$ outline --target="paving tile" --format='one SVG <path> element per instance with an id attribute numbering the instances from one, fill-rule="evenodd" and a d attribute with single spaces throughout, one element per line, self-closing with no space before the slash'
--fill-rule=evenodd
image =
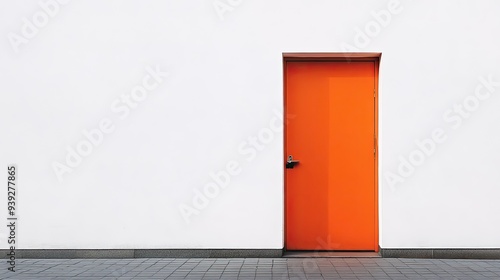
<path id="1" fill-rule="evenodd" d="M 446 279 L 500 279 L 500 261 L 496 260 L 410 259 L 334 258 L 289 259 L 285 258 L 245 259 L 175 259 L 171 258 L 159 259 L 146 259 L 19 259 L 16 266 L 17 271 L 13 273 L 8 271 L 6 266 L 0 266 L 0 279 L 99 279 L 191 279 L 195 280 L 212 279 L 293 279 L 308 280 L 331 279 L 384 279 L 388 280 L 399 279 L 425 279 L 429 280 Z"/>

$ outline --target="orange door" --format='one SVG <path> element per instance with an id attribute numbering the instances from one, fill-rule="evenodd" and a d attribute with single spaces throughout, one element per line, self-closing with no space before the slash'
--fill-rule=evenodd
<path id="1" fill-rule="evenodd" d="M 286 168 L 286 250 L 351 250 L 378 251 L 376 188 L 375 181 L 375 91 L 376 82 L 375 62 L 297 62 L 286 62 L 285 85 L 285 104 L 287 116 L 292 116 L 286 125 L 286 156 L 292 155 L 293 159 L 300 161 L 292 168 Z"/>

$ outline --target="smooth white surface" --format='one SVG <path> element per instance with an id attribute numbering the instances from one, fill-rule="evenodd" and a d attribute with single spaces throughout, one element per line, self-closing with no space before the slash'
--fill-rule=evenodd
<path id="1" fill-rule="evenodd" d="M 43 249 L 60 248 L 283 248 L 283 133 L 273 131 L 273 138 L 250 160 L 237 148 L 263 132 L 282 107 L 282 52 L 343 52 L 345 44 L 359 47 L 359 51 L 383 53 L 380 66 L 379 139 L 380 246 L 384 248 L 423 248 L 500 247 L 499 203 L 500 191 L 500 87 L 454 131 L 441 115 L 475 91 L 481 77 L 491 76 L 500 81 L 499 1 L 401 1 L 399 13 L 363 46 L 355 44 L 357 30 L 370 26 L 374 13 L 387 9 L 389 1 L 242 1 L 220 18 L 211 1 L 93 1 L 72 1 L 60 7 L 60 11 L 15 53 L 7 37 L 11 31 L 20 35 L 24 17 L 30 19 L 40 8 L 36 1 L 0 1 L 0 45 L 1 125 L 0 166 L 16 163 L 19 168 L 18 212 L 19 220 L 17 248 Z M 53 161 L 64 162 L 67 146 L 74 147 L 83 139 L 82 130 L 96 129 L 103 118 L 111 118 L 116 128 L 60 183 L 52 168 Z M 448 137 L 405 182 L 391 188 L 383 176 L 388 172 L 397 172 L 400 156 L 406 157 L 416 149 L 415 140 L 429 137 L 435 128 L 442 128 Z M 242 172 L 187 224 L 179 212 L 179 204 L 191 205 L 195 189 L 201 190 L 212 180 L 209 174 L 222 170 L 233 160 L 239 163 Z M 158 66 L 171 74 L 123 120 L 111 110 L 111 104 L 123 94 L 127 94 L 147 76 L 146 67 Z M 6 191 L 1 191 L 0 200 L 0 221 L 6 221 Z M 7 229 L 0 226 L 0 247 L 6 248 Z"/>

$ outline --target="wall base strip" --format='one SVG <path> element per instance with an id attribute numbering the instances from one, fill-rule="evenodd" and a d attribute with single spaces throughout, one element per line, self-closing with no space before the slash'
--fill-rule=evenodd
<path id="1" fill-rule="evenodd" d="M 16 249 L 15 252 L 16 259 L 106 259 L 148 258 L 280 258 L 283 254 L 283 249 Z M 0 249 L 1 258 L 10 258 L 7 254 L 11 251 L 6 249 Z"/>
<path id="2" fill-rule="evenodd" d="M 433 249 L 385 249 L 381 248 L 380 253 L 383 258 L 417 258 L 440 259 L 500 259 L 500 249 Z"/>
<path id="3" fill-rule="evenodd" d="M 284 249 L 17 249 L 15 252 L 16 259 L 117 259 L 140 258 L 279 258 L 283 256 Z M 440 259 L 500 259 L 500 248 L 496 249 L 408 249 L 388 249 L 380 248 L 380 255 L 384 258 L 417 258 Z M 9 258 L 10 250 L 5 249 L 1 249 L 0 253 L 3 259 Z"/>

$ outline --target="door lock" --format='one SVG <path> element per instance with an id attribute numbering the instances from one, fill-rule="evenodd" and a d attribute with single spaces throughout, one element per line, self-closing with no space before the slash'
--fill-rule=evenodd
<path id="1" fill-rule="evenodd" d="M 299 160 L 294 160 L 292 155 L 289 155 L 286 163 L 286 168 L 289 169 L 293 169 L 295 165 L 297 165 L 299 162 Z"/>

